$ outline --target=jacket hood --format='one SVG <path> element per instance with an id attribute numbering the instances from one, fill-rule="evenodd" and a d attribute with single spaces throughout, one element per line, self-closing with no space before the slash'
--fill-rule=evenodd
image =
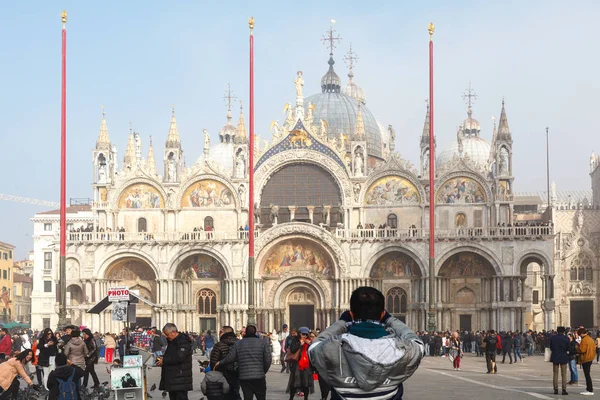
<path id="1" fill-rule="evenodd" d="M 60 366 L 55 368 L 54 372 L 55 376 L 60 379 L 65 380 L 69 378 L 73 372 L 74 371 L 73 367 L 68 365 L 63 365 L 65 366 Z"/>
<path id="2" fill-rule="evenodd" d="M 375 339 L 362 338 L 351 334 L 343 334 L 341 338 L 341 349 L 356 380 L 357 385 L 362 389 L 366 391 L 372 390 L 380 386 L 394 371 L 398 366 L 402 364 L 403 358 L 406 352 L 403 345 L 392 336 Z"/>
<path id="3" fill-rule="evenodd" d="M 85 343 L 81 337 L 72 337 L 69 341 L 69 343 L 72 343 L 74 345 L 81 345 Z"/>
<path id="4" fill-rule="evenodd" d="M 233 345 L 237 340 L 235 333 L 231 332 L 226 332 L 220 337 L 220 341 L 228 345 Z"/>
<path id="5" fill-rule="evenodd" d="M 217 371 L 211 371 L 207 373 L 206 372 L 205 378 L 207 382 L 219 382 L 222 378 L 223 380 L 224 376 L 221 372 Z"/>

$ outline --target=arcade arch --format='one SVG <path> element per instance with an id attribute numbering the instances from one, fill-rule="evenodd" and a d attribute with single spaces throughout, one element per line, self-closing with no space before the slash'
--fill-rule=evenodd
<path id="1" fill-rule="evenodd" d="M 126 256 L 113 261 L 107 268 L 104 275 L 107 287 L 115 287 L 124 286 L 130 289 L 139 291 L 140 296 L 153 303 L 157 303 L 162 300 L 157 290 L 157 277 L 151 265 L 146 261 L 140 258 L 131 256 Z M 136 325 L 149 327 L 155 325 L 156 319 L 152 308 L 144 302 L 139 302 L 136 306 Z"/>

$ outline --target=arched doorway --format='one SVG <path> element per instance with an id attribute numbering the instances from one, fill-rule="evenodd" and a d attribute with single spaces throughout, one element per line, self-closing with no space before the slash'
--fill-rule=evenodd
<path id="1" fill-rule="evenodd" d="M 188 326 L 189 330 L 201 332 L 209 329 L 214 332 L 218 326 L 227 323 L 222 319 L 223 315 L 219 311 L 227 301 L 227 283 L 225 271 L 220 262 L 209 254 L 202 253 L 187 256 L 178 265 L 174 281 L 176 296 L 175 301 L 180 304 L 195 305 L 196 312 L 192 326 Z"/>
<path id="2" fill-rule="evenodd" d="M 317 299 L 313 291 L 305 287 L 297 287 L 291 291 L 287 297 L 287 301 L 289 316 L 290 326 L 297 327 L 305 326 L 311 329 L 316 328 L 315 321 L 315 306 Z"/>
<path id="3" fill-rule="evenodd" d="M 266 184 L 262 192 L 260 206 L 260 223 L 266 226 L 271 226 L 270 217 L 272 205 L 279 207 L 278 218 L 278 223 L 282 223 L 294 221 L 311 222 L 315 224 L 326 223 L 323 219 L 327 214 L 323 212 L 324 206 L 331 206 L 329 213 L 329 226 L 336 226 L 339 221 L 339 206 L 343 203 L 338 183 L 330 173 L 321 167 L 313 164 L 293 164 L 284 167 L 273 174 Z"/>
<path id="4" fill-rule="evenodd" d="M 494 268 L 489 260 L 480 254 L 469 251 L 463 251 L 450 256 L 443 263 L 438 273 L 436 289 L 436 300 L 442 303 L 442 308 L 438 310 L 438 328 L 451 331 L 459 329 L 468 330 L 491 329 L 499 329 L 496 325 L 505 326 L 503 322 L 499 321 L 498 314 L 492 314 L 490 305 L 494 301 L 491 288 L 495 288 L 498 282 L 493 279 L 496 274 Z M 508 286 L 504 286 L 502 281 L 499 297 L 503 297 L 505 293 L 515 294 Z"/>
<path id="5" fill-rule="evenodd" d="M 78 285 L 72 284 L 67 287 L 67 291 L 66 296 L 68 310 L 73 324 L 80 325 L 82 322 L 82 310 L 78 307 L 84 303 L 84 298 L 82 289 Z"/>
<path id="6" fill-rule="evenodd" d="M 544 283 L 547 278 L 544 273 L 544 268 L 541 260 L 536 257 L 529 257 L 521 262 L 520 269 L 520 287 L 519 294 L 521 294 L 524 306 L 523 317 L 523 323 L 525 328 L 540 332 L 545 327 L 543 305 L 545 293 L 544 292 Z"/>
<path id="7" fill-rule="evenodd" d="M 107 270 L 104 277 L 109 281 L 109 286 L 124 286 L 132 290 L 138 291 L 139 295 L 153 303 L 158 303 L 156 276 L 152 267 L 145 261 L 136 257 L 124 257 L 112 263 Z M 153 317 L 154 317 L 152 308 L 144 302 L 140 302 L 136 304 L 136 319 L 135 326 L 144 327 L 150 327 L 154 325 Z"/>

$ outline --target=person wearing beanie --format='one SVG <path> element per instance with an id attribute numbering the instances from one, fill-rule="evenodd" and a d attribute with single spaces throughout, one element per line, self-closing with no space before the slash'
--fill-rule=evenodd
<path id="1" fill-rule="evenodd" d="M 569 339 L 565 334 L 565 328 L 561 326 L 557 328 L 557 335 L 554 335 L 550 340 L 549 346 L 551 350 L 551 361 L 553 364 L 553 380 L 554 394 L 558 394 L 558 372 L 560 367 L 561 372 L 562 386 L 562 394 L 567 395 L 566 387 L 567 383 L 566 373 L 568 364 L 570 359 L 569 355 L 570 343 Z"/>
<path id="2" fill-rule="evenodd" d="M 581 337 L 581 341 L 577 349 L 579 356 L 579 362 L 582 366 L 586 381 L 586 391 L 580 394 L 589 396 L 594 395 L 592 380 L 590 372 L 592 363 L 595 357 L 596 347 L 594 340 L 590 336 L 584 327 L 578 329 L 577 333 Z"/>
<path id="3" fill-rule="evenodd" d="M 59 384 L 59 379 L 64 382 L 68 381 L 71 376 L 73 376 L 72 380 L 76 385 L 78 390 L 76 391 L 77 399 L 75 400 L 80 400 L 79 392 L 81 379 L 84 375 L 84 371 L 76 365 L 68 365 L 67 360 L 67 356 L 61 352 L 55 356 L 55 369 L 49 373 L 47 382 L 49 393 L 48 400 L 58 400 L 60 383 Z"/>
<path id="4" fill-rule="evenodd" d="M 88 353 L 88 349 L 84 341 L 81 337 L 81 332 L 77 329 L 73 329 L 71 332 L 69 341 L 64 348 L 64 353 L 67 358 L 72 364 L 76 365 L 84 371 L 86 367 L 86 362 L 85 358 Z"/>

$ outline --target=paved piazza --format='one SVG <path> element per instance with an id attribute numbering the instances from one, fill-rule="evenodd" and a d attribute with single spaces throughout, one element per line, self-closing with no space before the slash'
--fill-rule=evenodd
<path id="1" fill-rule="evenodd" d="M 525 358 L 525 362 L 510 365 L 507 360 L 505 364 L 498 363 L 498 375 L 486 375 L 485 358 L 468 355 L 461 361 L 461 372 L 455 372 L 447 358 L 433 357 L 426 357 L 416 373 L 405 385 L 404 400 L 417 399 L 431 399 L 460 400 L 477 398 L 489 400 L 498 399 L 547 399 L 562 397 L 553 395 L 552 384 L 552 364 L 543 361 L 543 357 L 539 355 L 529 358 Z M 267 399 L 277 400 L 289 398 L 285 393 L 288 375 L 279 373 L 280 365 L 273 365 L 267 376 L 268 386 Z M 570 397 L 585 398 L 579 394 L 585 390 L 585 381 L 582 370 L 579 370 L 579 385 L 567 388 Z M 190 393 L 190 400 L 201 400 L 200 384 L 204 375 L 198 372 L 194 376 L 194 392 Z M 160 368 L 153 368 L 148 371 L 148 388 L 154 383 L 159 384 L 160 376 Z M 592 377 L 600 397 L 600 365 L 592 364 Z M 109 378 L 102 360 L 96 369 L 102 382 Z M 161 393 L 157 390 L 151 393 L 153 399 L 162 400 Z M 318 383 L 315 388 L 316 392 L 310 399 L 319 399 Z M 198 371 L 197 362 L 194 360 L 194 369 Z M 196 355 L 194 359 L 206 359 Z"/>

